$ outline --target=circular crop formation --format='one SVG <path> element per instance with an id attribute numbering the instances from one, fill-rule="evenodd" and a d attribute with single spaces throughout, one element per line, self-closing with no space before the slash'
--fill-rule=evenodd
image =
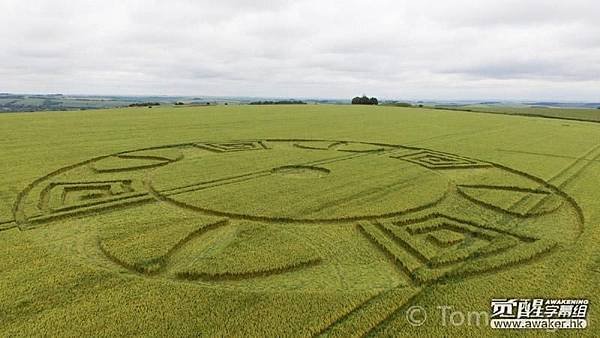
<path id="1" fill-rule="evenodd" d="M 272 173 L 290 177 L 295 178 L 307 178 L 307 179 L 323 177 L 331 172 L 330 170 L 322 167 L 311 166 L 295 165 L 288 165 L 272 169 Z"/>
<path id="2" fill-rule="evenodd" d="M 269 142 L 268 150 L 259 145 L 244 151 L 231 149 L 205 157 L 185 159 L 171 165 L 157 169 L 148 178 L 152 191 L 159 199 L 171 202 L 180 206 L 216 215 L 265 221 L 307 222 L 355 220 L 396 215 L 421 208 L 441 199 L 449 189 L 449 181 L 445 176 L 413 162 L 403 161 L 387 156 L 400 148 L 360 143 L 346 143 L 330 148 L 331 142 Z M 419 188 L 414 185 L 419 182 L 425 187 Z"/>
<path id="3" fill-rule="evenodd" d="M 221 286 L 251 289 L 392 289 L 399 286 L 417 288 L 443 279 L 462 278 L 472 274 L 503 269 L 529 260 L 552 250 L 557 244 L 574 240 L 581 232 L 584 217 L 572 198 L 550 183 L 523 172 L 505 166 L 460 155 L 416 147 L 377 143 L 327 140 L 268 139 L 219 142 L 197 142 L 132 150 L 98 157 L 63 168 L 34 181 L 19 195 L 15 207 L 15 219 L 21 229 L 39 226 L 56 219 L 124 212 L 131 226 L 101 222 L 94 248 L 120 267 L 142 275 L 162 275 L 166 278 Z M 554 226 L 553 231 L 539 232 L 539 226 Z M 152 214 L 156 205 L 163 207 L 159 214 Z M 186 210 L 185 217 L 169 210 Z"/>

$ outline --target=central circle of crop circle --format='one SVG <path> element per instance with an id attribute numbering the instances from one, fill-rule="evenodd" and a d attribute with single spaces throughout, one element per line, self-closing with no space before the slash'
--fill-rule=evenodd
<path id="1" fill-rule="evenodd" d="M 289 222 L 348 221 L 398 215 L 402 213 L 423 209 L 434 204 L 445 196 L 451 183 L 445 176 L 419 164 L 393 157 L 402 147 L 356 142 L 267 140 L 265 144 L 256 145 L 246 144 L 202 145 L 200 152 L 175 163 L 156 169 L 149 178 L 152 191 L 161 199 L 183 207 L 210 214 L 264 221 Z"/>
<path id="2" fill-rule="evenodd" d="M 272 172 L 275 174 L 281 175 L 285 177 L 298 178 L 320 178 L 330 173 L 330 170 L 325 168 L 312 166 L 294 165 L 290 165 L 286 166 L 283 166 L 272 169 Z"/>

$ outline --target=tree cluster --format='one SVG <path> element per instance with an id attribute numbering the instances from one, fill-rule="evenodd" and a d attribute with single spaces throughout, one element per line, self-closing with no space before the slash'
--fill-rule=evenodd
<path id="1" fill-rule="evenodd" d="M 251 102 L 248 104 L 253 105 L 268 105 L 287 104 L 305 104 L 307 103 L 299 100 L 281 100 L 279 101 L 259 101 Z"/>
<path id="2" fill-rule="evenodd" d="M 370 98 L 365 95 L 361 96 L 363 97 L 356 97 L 352 99 L 352 104 L 374 105 L 378 105 L 378 101 L 377 98 L 373 97 Z"/>
<path id="3" fill-rule="evenodd" d="M 147 107 L 154 106 L 158 106 L 161 104 L 158 102 L 143 102 L 141 103 L 135 103 L 129 104 L 129 107 L 144 107 L 149 106 Z"/>

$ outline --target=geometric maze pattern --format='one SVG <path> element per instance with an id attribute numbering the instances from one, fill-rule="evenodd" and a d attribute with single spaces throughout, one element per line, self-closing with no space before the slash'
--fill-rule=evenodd
<path id="1" fill-rule="evenodd" d="M 452 169 L 471 168 L 490 167 L 491 164 L 468 158 L 456 155 L 428 150 L 421 150 L 407 155 L 393 156 L 390 157 L 400 159 L 423 166 L 429 169 Z"/>
<path id="2" fill-rule="evenodd" d="M 209 150 L 215 152 L 223 153 L 228 152 L 246 151 L 253 150 L 260 150 L 269 149 L 265 141 L 242 141 L 240 142 L 214 143 L 196 143 L 195 146 Z"/>
<path id="3" fill-rule="evenodd" d="M 421 219 L 396 222 L 392 221 L 376 221 L 359 223 L 359 229 L 400 267 L 410 278 L 417 285 L 431 282 L 450 275 L 458 275 L 455 270 L 469 264 L 473 261 L 498 254 L 518 246 L 536 242 L 535 238 L 512 234 L 481 226 L 468 221 L 464 221 L 439 214 L 435 214 Z M 493 269 L 494 265 L 487 265 L 484 270 Z M 495 262 L 496 265 L 504 265 L 504 262 Z"/>
<path id="4" fill-rule="evenodd" d="M 447 247 L 463 242 L 467 238 L 461 232 L 457 232 L 452 230 L 444 229 L 432 231 L 427 235 L 427 239 L 436 245 L 440 247 Z"/>
<path id="5" fill-rule="evenodd" d="M 81 207 L 107 202 L 130 197 L 136 193 L 130 180 L 113 180 L 109 181 L 73 182 L 52 182 L 41 192 L 39 209 L 49 212 L 59 212 Z"/>

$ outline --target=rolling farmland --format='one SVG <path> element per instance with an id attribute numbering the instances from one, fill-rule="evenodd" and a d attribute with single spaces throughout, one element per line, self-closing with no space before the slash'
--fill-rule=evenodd
<path id="1" fill-rule="evenodd" d="M 106 335 L 303 336 L 490 335 L 496 332 L 487 326 L 443 326 L 439 306 L 449 306 L 462 311 L 488 311 L 492 297 L 588 298 L 593 307 L 600 302 L 596 286 L 600 283 L 600 124 L 590 122 L 430 109 L 344 105 L 262 106 L 231 106 L 129 108 L 74 112 L 7 113 L 0 115 L 0 271 L 0 332 L 2 336 L 34 336 L 44 332 L 56 336 L 84 335 L 93 331 Z M 428 311 L 427 325 L 413 326 L 405 319 L 405 310 L 416 305 Z M 599 312 L 592 308 L 588 322 L 597 323 Z M 594 329 L 583 332 L 593 337 Z"/>

